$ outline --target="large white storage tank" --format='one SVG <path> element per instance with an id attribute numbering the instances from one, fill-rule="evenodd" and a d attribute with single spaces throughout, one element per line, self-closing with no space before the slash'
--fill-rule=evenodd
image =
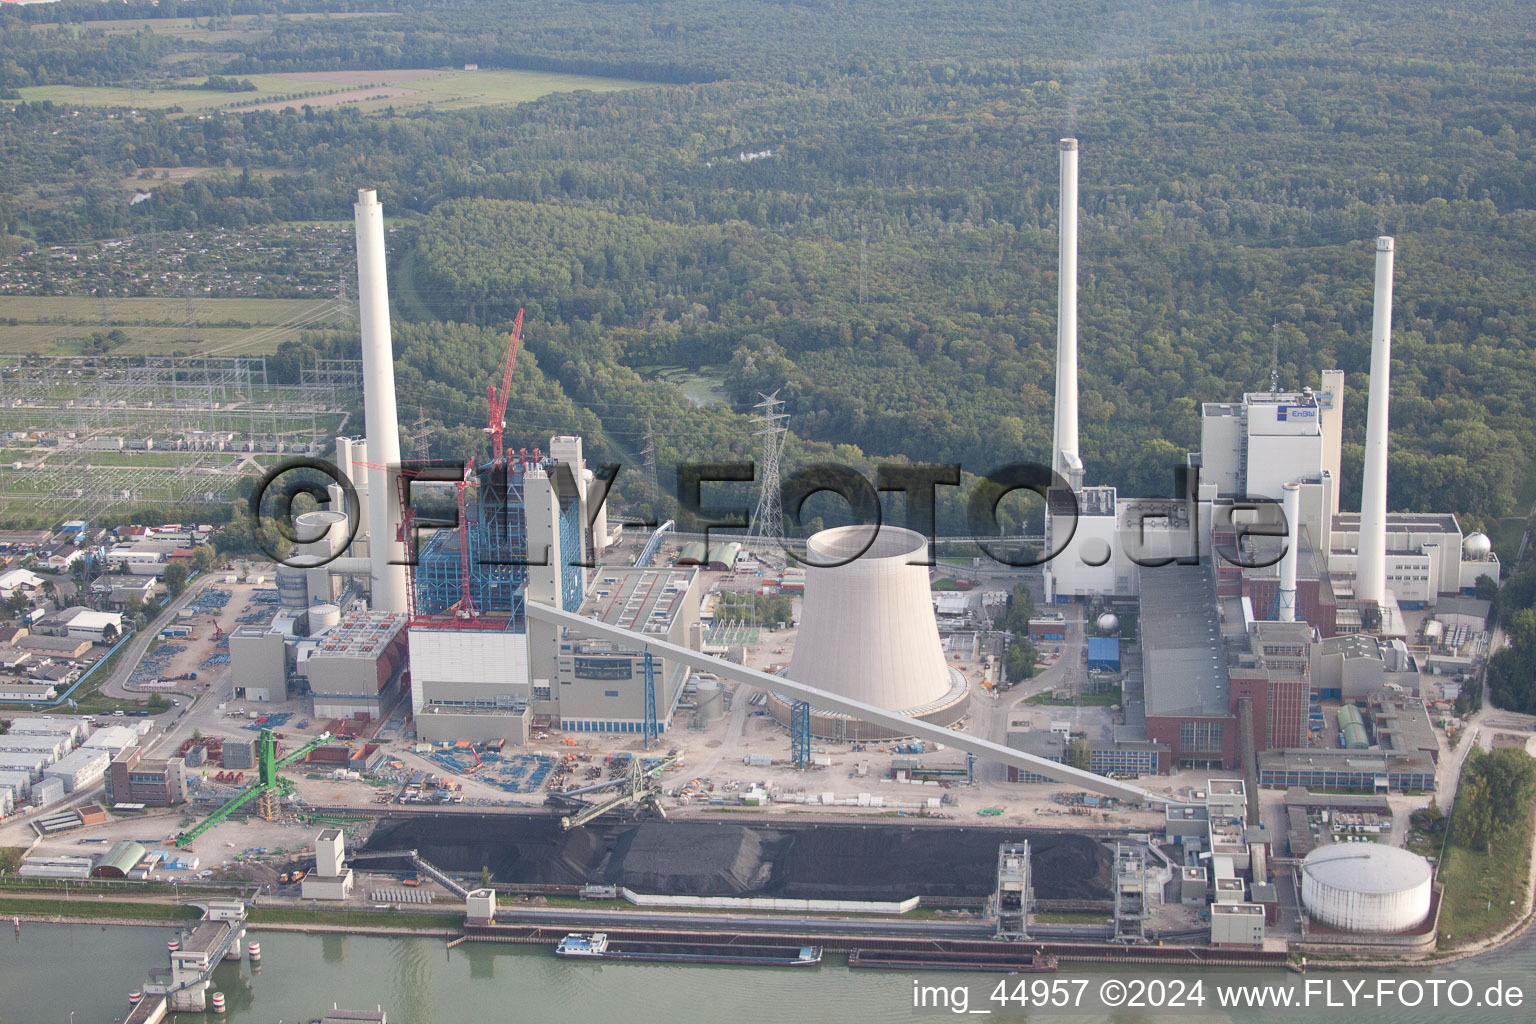
<path id="1" fill-rule="evenodd" d="M 1362 933 L 1399 933 L 1420 925 L 1429 913 L 1431 902 L 1431 870 L 1427 860 L 1403 849 L 1372 843 L 1330 845 L 1317 848 L 1302 863 L 1302 901 L 1309 914 L 1321 923 L 1347 931 Z"/>

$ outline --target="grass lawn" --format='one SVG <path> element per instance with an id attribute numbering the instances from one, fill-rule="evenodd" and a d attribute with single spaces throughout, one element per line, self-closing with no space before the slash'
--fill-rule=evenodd
<path id="1" fill-rule="evenodd" d="M 1033 920 L 1041 923 L 1052 924 L 1077 925 L 1103 925 L 1112 921 L 1112 917 L 1103 913 L 1087 912 L 1044 912 L 1031 915 Z"/>
<path id="2" fill-rule="evenodd" d="M 271 354 L 284 341 L 298 339 L 302 331 L 349 326 L 348 312 L 329 299 L 198 298 L 192 303 L 199 326 L 191 336 L 202 340 L 189 342 L 184 298 L 114 298 L 109 301 L 109 322 L 104 322 L 101 301 L 75 296 L 0 296 L 0 352 L 79 356 L 89 336 L 119 328 L 130 340 L 110 352 L 111 356 L 208 352 L 225 356 Z"/>
<path id="3" fill-rule="evenodd" d="M 1531 852 L 1531 818 L 1524 828 L 1515 830 L 1493 845 L 1490 854 L 1449 845 L 1439 869 L 1439 879 L 1444 887 L 1444 908 L 1441 915 L 1441 932 L 1446 944 L 1464 945 L 1496 933 L 1511 922 L 1524 904 Z"/>
<path id="4" fill-rule="evenodd" d="M 127 902 L 98 900 L 86 895 L 67 899 L 0 896 L 0 915 L 19 914 L 142 921 L 198 920 L 202 915 L 198 908 L 184 905 Z"/>
<path id="5" fill-rule="evenodd" d="M 606 91 L 655 86 L 651 83 L 593 76 L 514 70 L 395 69 L 355 72 L 301 72 L 242 76 L 257 85 L 257 91 L 236 93 L 195 88 L 100 87 L 60 85 L 37 86 L 20 89 L 23 100 L 33 102 L 48 100 L 65 105 L 129 107 L 139 109 L 179 108 L 188 113 L 217 109 L 246 110 L 354 105 L 366 112 L 434 105 L 443 109 L 519 103 L 553 93 L 581 90 Z M 177 84 L 195 86 L 199 80 L 189 79 Z"/>
<path id="6" fill-rule="evenodd" d="M 1085 707 L 1106 707 L 1122 703 L 1122 691 L 1119 687 L 1096 693 L 1089 693 L 1081 695 L 1080 704 Z M 1038 705 L 1071 706 L 1077 706 L 1078 701 L 1068 701 L 1059 704 L 1052 699 L 1051 693 L 1047 692 L 1032 696 L 1026 699 L 1026 703 Z"/>

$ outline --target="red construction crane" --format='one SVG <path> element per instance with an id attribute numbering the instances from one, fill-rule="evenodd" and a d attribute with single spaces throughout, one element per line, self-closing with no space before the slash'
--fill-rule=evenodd
<path id="1" fill-rule="evenodd" d="M 510 332 L 508 348 L 504 366 L 500 390 L 493 384 L 488 386 L 487 391 L 489 411 L 488 430 L 492 437 L 493 462 L 500 462 L 503 454 L 503 434 L 509 391 L 521 338 L 524 310 L 520 307 Z"/>

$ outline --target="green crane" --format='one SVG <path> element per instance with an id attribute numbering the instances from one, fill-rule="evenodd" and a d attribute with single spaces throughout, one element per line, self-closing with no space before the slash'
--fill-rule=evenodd
<path id="1" fill-rule="evenodd" d="M 279 774 L 280 769 L 301 760 L 311 751 L 332 739 L 328 731 L 281 758 L 277 757 L 275 736 L 271 730 L 264 729 L 259 733 L 257 778 L 251 785 L 214 811 L 196 825 L 178 835 L 174 841 L 177 848 L 186 848 L 197 838 L 252 800 L 258 800 L 258 813 L 265 819 L 270 820 L 276 817 L 281 796 L 286 795 L 294 788 L 292 782 Z"/>

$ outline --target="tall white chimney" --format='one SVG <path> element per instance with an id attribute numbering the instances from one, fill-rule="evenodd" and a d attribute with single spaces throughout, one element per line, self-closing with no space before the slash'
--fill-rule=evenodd
<path id="1" fill-rule="evenodd" d="M 1394 238 L 1380 235 L 1376 241 L 1375 286 L 1371 363 L 1356 578 L 1356 597 L 1359 604 L 1381 603 L 1384 595 L 1386 542 L 1392 285 L 1394 257 Z"/>
<path id="2" fill-rule="evenodd" d="M 1277 598 L 1277 620 L 1287 622 L 1294 622 L 1296 618 L 1297 590 L 1297 568 L 1299 553 L 1300 515 L 1300 485 L 1294 482 L 1288 482 L 1283 485 L 1283 509 L 1287 531 L 1287 548 L 1279 567 L 1279 586 Z"/>
<path id="3" fill-rule="evenodd" d="M 397 538 L 400 517 L 392 472 L 382 467 L 399 466 L 400 452 L 386 273 L 385 244 L 382 211 L 374 189 L 360 189 L 354 206 L 357 249 L 367 451 L 373 467 L 368 469 L 369 536 L 373 610 L 406 612 L 406 574 L 403 562 L 403 546 Z"/>
<path id="4" fill-rule="evenodd" d="M 1078 185 L 1078 139 L 1066 138 L 1059 142 L 1060 158 L 1059 274 L 1058 309 L 1058 346 L 1052 462 L 1052 468 L 1070 482 L 1074 491 L 1081 488 L 1083 473 L 1079 450 L 1078 421 L 1077 286 Z"/>

